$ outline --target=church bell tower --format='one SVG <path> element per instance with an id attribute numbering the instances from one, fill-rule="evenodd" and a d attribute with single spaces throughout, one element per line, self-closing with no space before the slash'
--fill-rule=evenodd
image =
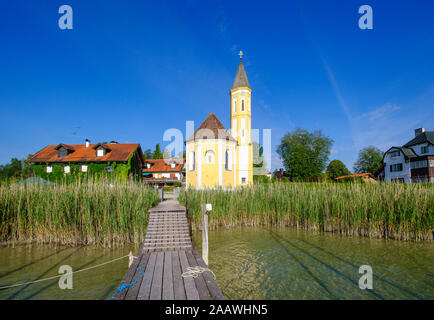
<path id="1" fill-rule="evenodd" d="M 237 141 L 236 168 L 235 172 L 237 176 L 236 177 L 237 185 L 246 185 L 253 184 L 253 165 L 251 137 L 251 96 L 252 90 L 249 84 L 245 70 L 242 62 L 243 52 L 240 50 L 240 61 L 233 85 L 230 91 L 231 121 L 231 134 Z"/>

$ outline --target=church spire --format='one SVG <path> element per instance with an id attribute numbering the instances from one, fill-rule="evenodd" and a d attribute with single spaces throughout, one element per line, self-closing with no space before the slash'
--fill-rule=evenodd
<path id="1" fill-rule="evenodd" d="M 238 68 L 235 79 L 233 84 L 232 89 L 239 87 L 247 87 L 251 89 L 247 77 L 244 67 L 242 63 L 243 52 L 241 51 L 239 52 L 240 60 L 239 66 Z"/>

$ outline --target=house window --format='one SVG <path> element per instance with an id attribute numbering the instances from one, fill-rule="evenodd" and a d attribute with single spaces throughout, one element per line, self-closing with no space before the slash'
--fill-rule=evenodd
<path id="1" fill-rule="evenodd" d="M 106 150 L 102 149 L 98 149 L 97 152 L 97 157 L 101 157 L 104 156 L 105 152 L 104 151 Z"/>
<path id="2" fill-rule="evenodd" d="M 52 173 L 53 169 L 53 167 L 51 166 L 47 166 L 46 169 L 47 174 L 48 173 Z"/>
<path id="3" fill-rule="evenodd" d="M 82 173 L 83 172 L 87 172 L 88 168 L 88 166 L 86 165 L 82 165 L 81 168 Z"/>
<path id="4" fill-rule="evenodd" d="M 400 151 L 394 151 L 390 152 L 390 157 L 396 157 L 400 156 Z"/>
<path id="5" fill-rule="evenodd" d="M 225 169 L 230 171 L 231 169 L 232 171 L 232 155 L 230 150 L 228 149 L 226 149 L 225 154 Z"/>
<path id="6" fill-rule="evenodd" d="M 247 178 L 246 177 L 242 177 L 241 179 L 241 183 L 244 184 L 248 183 L 247 182 Z"/>
<path id="7" fill-rule="evenodd" d="M 233 101 L 234 109 L 234 113 L 238 112 L 237 111 L 237 101 L 235 98 Z"/>
<path id="8" fill-rule="evenodd" d="M 390 172 L 398 172 L 403 170 L 403 166 L 402 163 L 398 163 L 400 164 L 396 164 L 390 165 Z"/>
<path id="9" fill-rule="evenodd" d="M 107 166 L 103 169 L 108 172 L 113 172 L 113 167 L 111 166 Z"/>
<path id="10" fill-rule="evenodd" d="M 422 146 L 421 149 L 421 153 L 424 154 L 428 153 L 429 151 L 429 147 L 427 146 Z"/>
<path id="11" fill-rule="evenodd" d="M 150 169 L 151 168 L 151 164 L 149 163 L 145 164 L 147 165 L 147 169 Z"/>
<path id="12" fill-rule="evenodd" d="M 176 163 L 171 163 L 171 167 L 172 169 L 176 167 Z"/>
<path id="13" fill-rule="evenodd" d="M 404 183 L 404 178 L 395 178 L 390 180 L 392 181 L 390 182 L 395 183 Z"/>
<path id="14" fill-rule="evenodd" d="M 65 166 L 64 169 L 65 174 L 66 173 L 70 173 L 70 166 Z"/>
<path id="15" fill-rule="evenodd" d="M 208 150 L 208 152 L 207 150 L 205 154 L 206 162 L 206 163 L 210 164 L 214 164 L 215 160 L 215 156 L 214 151 L 210 150 Z"/>
<path id="16" fill-rule="evenodd" d="M 194 151 L 190 151 L 189 158 L 189 169 L 190 171 L 194 171 L 195 169 L 195 153 Z"/>
<path id="17" fill-rule="evenodd" d="M 410 163 L 410 165 L 411 169 L 424 168 L 428 166 L 428 161 L 426 160 L 420 160 L 418 161 L 414 161 Z"/>
<path id="18" fill-rule="evenodd" d="M 244 112 L 245 110 L 245 101 L 244 97 L 242 97 L 241 102 L 241 111 Z"/>
<path id="19" fill-rule="evenodd" d="M 59 153 L 59 157 L 65 157 L 67 154 L 67 150 L 63 149 L 64 150 L 60 150 Z"/>
<path id="20" fill-rule="evenodd" d="M 434 160 L 430 159 L 429 162 L 429 167 L 434 167 Z"/>

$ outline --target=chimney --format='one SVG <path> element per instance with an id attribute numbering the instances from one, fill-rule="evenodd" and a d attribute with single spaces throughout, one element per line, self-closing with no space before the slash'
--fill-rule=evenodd
<path id="1" fill-rule="evenodd" d="M 425 132 L 425 128 L 423 127 L 415 129 L 415 137 L 416 137 L 421 134 Z"/>
<path id="2" fill-rule="evenodd" d="M 87 138 L 86 140 L 86 147 L 87 149 L 90 145 L 90 142 Z"/>

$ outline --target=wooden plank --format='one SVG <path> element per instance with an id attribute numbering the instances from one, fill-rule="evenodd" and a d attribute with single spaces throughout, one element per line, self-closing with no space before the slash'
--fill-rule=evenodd
<path id="1" fill-rule="evenodd" d="M 164 262 L 163 279 L 162 301 L 163 300 L 174 300 L 174 285 L 173 281 L 172 262 L 172 252 L 165 252 Z"/>
<path id="2" fill-rule="evenodd" d="M 143 254 L 141 257 L 139 265 L 137 270 L 136 271 L 135 277 L 137 281 L 137 283 L 129 288 L 125 297 L 125 300 L 136 300 L 144 275 L 149 258 L 149 254 Z M 142 268 L 144 269 L 139 269 L 139 267 Z M 142 273 L 143 271 L 143 275 L 141 275 Z"/>
<path id="3" fill-rule="evenodd" d="M 128 269 L 127 272 L 122 280 L 120 284 L 120 286 L 125 284 L 130 283 L 136 272 L 136 270 L 140 262 L 140 258 L 136 258 Z M 112 298 L 112 300 L 122 300 L 124 299 L 127 292 L 128 291 L 124 289 L 123 291 L 119 292 L 116 293 Z M 141 248 L 143 248 L 143 244 L 142 244 L 139 249 L 139 253 L 141 252 Z M 127 263 L 126 260 L 125 263 Z"/>
<path id="4" fill-rule="evenodd" d="M 202 274 L 204 273 L 200 274 L 195 278 L 193 278 L 198 292 L 201 300 L 211 300 L 211 296 L 208 288 L 204 278 Z M 197 262 L 191 251 L 186 251 L 185 253 L 189 264 L 192 268 L 198 266 Z"/>
<path id="5" fill-rule="evenodd" d="M 225 298 L 224 297 L 213 276 L 210 272 L 205 272 L 202 274 L 208 287 L 210 294 L 212 299 L 218 300 L 222 300 Z M 193 255 L 196 259 L 197 264 L 202 267 L 207 268 L 206 264 L 205 263 L 197 250 L 192 250 Z"/>
<path id="6" fill-rule="evenodd" d="M 164 252 L 159 252 L 157 253 L 156 254 L 156 261 L 152 283 L 150 295 L 150 300 L 161 300 L 162 294 L 163 271 L 164 257 Z"/>
<path id="7" fill-rule="evenodd" d="M 193 278 L 191 277 L 183 277 L 185 290 L 186 292 L 187 300 L 199 300 L 199 295 Z M 185 251 L 179 251 L 180 262 L 181 266 L 182 273 L 183 273 L 187 272 L 187 268 L 189 267 L 188 261 L 186 256 Z"/>
<path id="8" fill-rule="evenodd" d="M 186 296 L 185 291 L 184 284 L 180 262 L 179 257 L 179 251 L 174 251 L 172 254 L 172 271 L 173 277 L 174 299 L 177 300 L 186 300 Z"/>
<path id="9" fill-rule="evenodd" d="M 157 254 L 151 253 L 146 267 L 145 274 L 142 281 L 139 291 L 138 296 L 138 300 L 148 300 L 150 294 L 152 282 L 156 259 L 156 255 Z"/>

